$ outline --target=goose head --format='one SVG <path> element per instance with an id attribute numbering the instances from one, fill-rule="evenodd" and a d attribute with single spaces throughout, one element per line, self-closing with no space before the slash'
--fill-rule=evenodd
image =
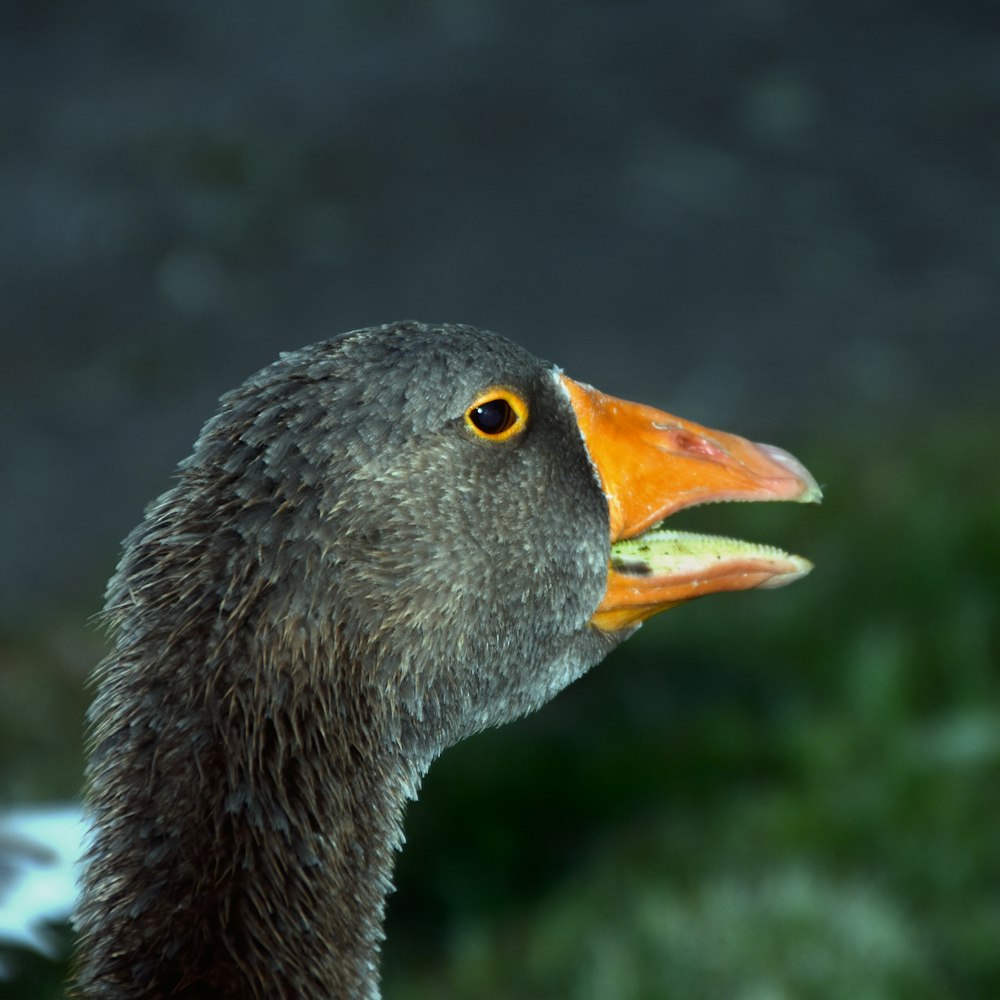
<path id="1" fill-rule="evenodd" d="M 661 411 L 605 396 L 496 335 L 465 327 L 400 323 L 355 332 L 284 356 L 223 398 L 171 489 L 152 505 L 130 538 L 107 596 L 116 647 L 99 672 L 89 771 L 93 840 L 77 922 L 81 932 L 80 989 L 92 996 L 375 997 L 383 908 L 401 835 L 401 811 L 437 754 L 468 735 L 533 711 L 602 658 L 654 612 L 705 593 L 789 582 L 809 570 L 806 561 L 765 546 L 670 531 L 660 523 L 679 508 L 717 500 L 818 500 L 818 487 L 803 467 L 785 452 L 688 423 Z"/>

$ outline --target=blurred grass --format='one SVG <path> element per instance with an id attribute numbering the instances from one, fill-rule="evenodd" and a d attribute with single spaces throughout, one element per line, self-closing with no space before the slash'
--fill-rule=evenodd
<path id="1" fill-rule="evenodd" d="M 778 543 L 815 560 L 814 575 L 785 591 L 719 596 L 661 615 L 601 666 L 532 718 L 481 736 L 449 752 L 435 765 L 407 819 L 407 843 L 390 906 L 384 995 L 397 1000 L 591 998 L 959 998 L 1000 996 L 1000 796 L 1000 623 L 1000 465 L 993 454 L 1000 427 L 998 414 L 959 411 L 882 428 L 844 423 L 794 449 L 828 488 L 823 507 L 713 507 L 679 516 L 677 523 Z M 0 780 L 4 801 L 71 795 L 79 779 L 83 675 L 98 656 L 99 636 L 73 621 L 41 635 L 4 636 L 0 680 L 0 749 L 8 764 Z M 29 987 L 0 986 L 3 997 L 55 996 L 59 972 L 34 963 Z"/>

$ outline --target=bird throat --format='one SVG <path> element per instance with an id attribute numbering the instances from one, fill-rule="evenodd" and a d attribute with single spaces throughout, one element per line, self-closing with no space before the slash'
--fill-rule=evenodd
<path id="1" fill-rule="evenodd" d="M 87 876 L 86 900 L 77 920 L 84 938 L 78 981 L 84 995 L 121 997 L 176 996 L 182 997 L 377 998 L 383 918 L 406 799 L 415 797 L 419 778 L 412 765 L 391 747 L 374 701 L 344 687 L 354 675 L 332 635 L 309 633 L 288 614 L 271 614 L 222 633 L 189 621 L 182 634 L 203 636 L 201 648 L 186 641 L 162 653 L 162 635 L 138 619 L 124 629 L 117 654 L 115 680 L 105 685 L 97 705 L 102 718 L 91 766 L 92 794 L 102 820 L 96 831 Z"/>

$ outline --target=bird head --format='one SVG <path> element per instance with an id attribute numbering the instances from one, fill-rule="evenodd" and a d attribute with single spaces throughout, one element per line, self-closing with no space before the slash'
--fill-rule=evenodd
<path id="1" fill-rule="evenodd" d="M 333 702 L 378 706 L 367 717 L 385 742 L 428 764 L 445 745 L 533 710 L 593 665 L 651 614 L 702 594 L 789 582 L 809 570 L 806 561 L 760 545 L 669 531 L 661 522 L 683 507 L 720 500 L 817 500 L 819 489 L 804 468 L 785 452 L 704 428 L 649 407 L 618 400 L 582 384 L 503 338 L 465 327 L 399 323 L 354 333 L 286 355 L 227 396 L 181 471 L 199 508 L 210 508 L 227 523 L 213 543 L 230 579 L 262 579 L 255 635 L 277 635 L 327 664 Z M 241 608 L 236 590 L 228 604 Z"/>

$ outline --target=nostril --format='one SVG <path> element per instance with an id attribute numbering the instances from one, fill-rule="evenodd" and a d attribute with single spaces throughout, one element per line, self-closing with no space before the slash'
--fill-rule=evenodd
<path id="1" fill-rule="evenodd" d="M 669 433 L 672 449 L 703 457 L 718 458 L 724 454 L 723 450 L 717 445 L 706 437 L 696 435 L 682 429 L 672 429 Z"/>

